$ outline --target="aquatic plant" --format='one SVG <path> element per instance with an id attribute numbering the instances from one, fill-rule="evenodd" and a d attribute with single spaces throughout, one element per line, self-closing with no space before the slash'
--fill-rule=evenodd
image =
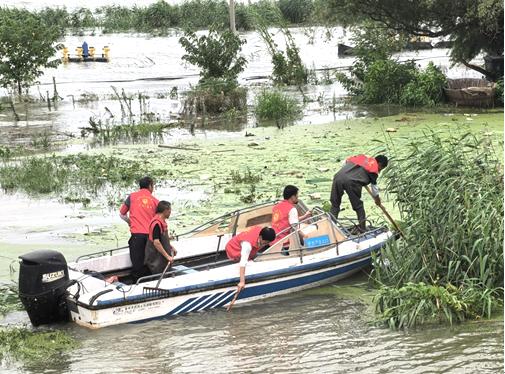
<path id="1" fill-rule="evenodd" d="M 404 222 L 405 239 L 390 244 L 375 261 L 373 278 L 382 287 L 376 300 L 377 310 L 391 327 L 411 327 L 430 318 L 450 321 L 470 318 L 489 317 L 494 309 L 503 302 L 503 251 L 504 229 L 503 204 L 503 167 L 488 140 L 469 134 L 444 139 L 432 131 L 418 139 L 412 140 L 405 155 L 397 154 L 393 164 L 385 172 L 388 192 L 394 196 Z"/>
<path id="2" fill-rule="evenodd" d="M 262 180 L 262 175 L 259 173 L 254 173 L 249 169 L 251 168 L 246 168 L 246 169 L 243 174 L 240 171 L 236 170 L 231 171 L 231 178 L 233 183 L 238 184 L 242 183 L 249 184 L 254 184 Z"/>
<path id="3" fill-rule="evenodd" d="M 85 127 L 81 128 L 81 137 L 93 136 L 94 142 L 103 145 L 117 144 L 121 142 L 135 143 L 138 142 L 156 141 L 161 139 L 164 131 L 172 125 L 169 124 L 156 122 L 150 123 L 138 123 L 116 124 L 98 119 L 90 118 L 89 123 L 89 127 Z"/>
<path id="4" fill-rule="evenodd" d="M 78 346 L 77 342 L 73 337 L 62 331 L 32 331 L 26 328 L 2 328 L 0 331 L 0 359 L 5 360 L 9 358 L 32 364 L 52 361 L 65 352 Z"/>
<path id="5" fill-rule="evenodd" d="M 274 121 L 278 128 L 283 128 L 287 122 L 292 121 L 299 117 L 301 113 L 301 109 L 296 99 L 278 90 L 263 90 L 256 98 L 255 114 L 261 120 L 265 120 Z"/>
<path id="6" fill-rule="evenodd" d="M 148 160 L 142 159 L 130 160 L 102 154 L 79 154 L 60 156 L 56 155 L 40 157 L 32 156 L 21 159 L 16 162 L 0 166 L 0 184 L 3 189 L 8 191 L 17 190 L 23 190 L 31 194 L 44 194 L 72 190 L 90 194 L 96 196 L 105 186 L 129 187 L 139 178 L 144 175 L 161 176 L 166 176 L 166 170 L 153 168 Z"/>
<path id="7" fill-rule="evenodd" d="M 187 97 L 184 104 L 184 110 L 186 117 L 191 113 L 201 115 L 226 113 L 230 111 L 241 112 L 247 109 L 247 88 L 239 86 L 235 80 L 213 78 L 209 78 L 195 86 L 187 93 Z"/>
<path id="8" fill-rule="evenodd" d="M 22 305 L 19 299 L 18 294 L 18 289 L 16 285 L 12 283 L 7 284 L 0 284 L 0 317 L 12 311 L 17 310 L 22 310 Z"/>

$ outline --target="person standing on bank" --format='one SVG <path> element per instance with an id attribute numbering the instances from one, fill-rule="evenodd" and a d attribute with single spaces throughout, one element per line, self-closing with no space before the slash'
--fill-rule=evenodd
<path id="1" fill-rule="evenodd" d="M 375 201 L 376 205 L 380 205 L 381 201 L 379 195 L 379 190 L 377 186 L 377 179 L 380 171 L 387 167 L 388 163 L 388 158 L 382 154 L 373 158 L 360 153 L 360 155 L 349 157 L 342 168 L 334 175 L 330 198 L 331 204 L 331 212 L 334 217 L 338 218 L 343 192 L 347 193 L 353 209 L 356 212 L 359 224 L 359 230 L 363 232 L 366 231 L 366 216 L 361 195 L 362 187 L 371 184 L 372 195 Z"/>
<path id="2" fill-rule="evenodd" d="M 254 259 L 258 251 L 274 240 L 276 235 L 274 229 L 269 227 L 253 226 L 233 237 L 226 245 L 226 252 L 229 259 L 235 262 L 239 262 L 240 270 L 239 269 L 240 280 L 237 286 L 237 295 L 245 286 L 245 268 L 248 261 Z"/>
<path id="3" fill-rule="evenodd" d="M 131 236 L 128 242 L 130 253 L 130 257 L 132 264 L 132 276 L 135 281 L 141 277 L 149 274 L 148 270 L 144 265 L 145 249 L 148 238 L 149 228 L 152 219 L 156 213 L 156 208 L 158 204 L 158 200 L 151 195 L 154 189 L 154 180 L 147 176 L 139 180 L 139 190 L 130 194 L 123 203 L 120 209 L 120 216 L 130 227 Z"/>
<path id="4" fill-rule="evenodd" d="M 160 201 L 157 206 L 156 210 L 156 214 L 152 219 L 149 225 L 149 231 L 147 243 L 145 249 L 145 256 L 144 263 L 148 268 L 152 274 L 158 274 L 163 272 L 168 263 L 172 264 L 177 253 L 176 249 L 170 244 L 166 220 L 171 216 L 171 204 L 166 201 Z"/>
<path id="5" fill-rule="evenodd" d="M 280 241 L 291 233 L 291 231 L 287 229 L 295 225 L 296 225 L 301 221 L 311 216 L 311 212 L 307 211 L 304 215 L 299 216 L 296 206 L 298 203 L 298 194 L 299 190 L 296 186 L 288 185 L 284 187 L 283 196 L 284 200 L 275 205 L 272 210 L 272 227 L 278 235 L 272 245 Z M 288 249 L 290 244 L 288 239 L 283 244 L 282 253 L 285 255 L 289 255 Z M 300 231 L 300 238 L 303 245 L 303 235 Z"/>

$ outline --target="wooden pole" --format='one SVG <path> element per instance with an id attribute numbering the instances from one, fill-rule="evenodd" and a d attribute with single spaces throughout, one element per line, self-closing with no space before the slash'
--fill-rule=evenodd
<path id="1" fill-rule="evenodd" d="M 229 10 L 230 26 L 230 30 L 234 33 L 236 33 L 235 14 L 235 4 L 234 0 L 230 0 L 229 3 Z"/>
<path id="2" fill-rule="evenodd" d="M 385 207 L 381 203 L 379 206 L 385 215 L 395 228 L 400 234 L 404 239 L 406 237 L 396 222 L 390 215 L 387 211 Z M 369 187 L 367 186 L 365 186 L 366 189 L 371 196 L 374 197 Z"/>

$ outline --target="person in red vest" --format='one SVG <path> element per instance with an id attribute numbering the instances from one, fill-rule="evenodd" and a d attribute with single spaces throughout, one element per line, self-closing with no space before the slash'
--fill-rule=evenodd
<path id="1" fill-rule="evenodd" d="M 283 195 L 284 200 L 275 205 L 272 210 L 272 227 L 278 235 L 272 245 L 280 241 L 285 237 L 290 234 L 291 230 L 289 230 L 290 227 L 311 216 L 311 212 L 307 211 L 304 215 L 299 216 L 296 206 L 298 203 L 298 194 L 299 190 L 296 186 L 288 185 L 284 188 Z M 289 255 L 288 249 L 289 247 L 289 240 L 286 240 L 283 244 L 282 253 L 285 255 Z M 300 237 L 303 244 L 303 236 Z"/>
<path id="2" fill-rule="evenodd" d="M 158 204 L 158 200 L 152 196 L 154 185 L 152 178 L 146 176 L 139 181 L 140 190 L 130 194 L 123 203 L 120 209 L 120 216 L 130 227 L 131 236 L 128 242 L 130 252 L 130 256 L 132 264 L 132 276 L 135 281 L 141 277 L 149 274 L 148 270 L 144 265 L 145 249 L 148 238 L 149 229 L 149 225 L 156 212 L 156 208 Z"/>
<path id="3" fill-rule="evenodd" d="M 170 242 L 168 234 L 168 229 L 166 221 L 171 216 L 171 204 L 166 201 L 160 201 L 157 206 L 156 210 L 156 214 L 152 219 L 149 225 L 149 229 L 148 240 L 145 249 L 145 258 L 144 263 L 149 269 L 152 274 L 158 274 L 163 272 L 168 263 L 172 264 L 177 251 Z"/>
<path id="4" fill-rule="evenodd" d="M 347 193 L 353 209 L 356 212 L 359 224 L 359 230 L 363 232 L 366 231 L 366 216 L 361 195 L 362 187 L 371 184 L 371 189 L 376 205 L 381 205 L 377 183 L 378 173 L 388 165 L 388 158 L 382 154 L 373 158 L 360 153 L 360 155 L 349 157 L 342 168 L 334 175 L 330 199 L 331 203 L 331 213 L 338 219 L 343 192 Z"/>
<path id="5" fill-rule="evenodd" d="M 229 259 L 236 262 L 239 262 L 240 270 L 240 280 L 237 286 L 237 295 L 245 286 L 245 268 L 248 261 L 254 259 L 258 251 L 274 240 L 276 235 L 274 229 L 269 227 L 253 226 L 233 237 L 226 245 L 226 252 Z"/>

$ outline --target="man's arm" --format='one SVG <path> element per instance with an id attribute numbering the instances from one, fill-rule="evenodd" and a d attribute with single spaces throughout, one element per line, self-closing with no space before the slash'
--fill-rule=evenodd
<path id="1" fill-rule="evenodd" d="M 130 208 L 130 196 L 128 196 L 123 203 L 120 208 L 120 218 L 125 221 L 129 226 L 130 224 L 130 220 L 127 214 Z"/>
<path id="2" fill-rule="evenodd" d="M 161 235 L 161 229 L 159 225 L 160 224 L 156 224 L 153 229 L 153 244 L 157 251 L 170 263 L 174 262 L 173 261 L 173 256 L 172 258 L 163 247 L 163 246 L 160 241 Z"/>
<path id="3" fill-rule="evenodd" d="M 376 205 L 379 206 L 381 205 L 381 200 L 379 196 L 379 189 L 377 185 L 377 181 L 378 175 L 375 173 L 367 173 L 369 174 L 370 184 L 370 189 L 372 196 L 374 199 Z"/>
<path id="4" fill-rule="evenodd" d="M 241 258 L 239 263 L 240 269 L 239 276 L 240 274 L 240 280 L 238 286 L 237 284 L 238 290 L 237 292 L 240 292 L 245 286 L 245 268 L 247 263 L 249 259 L 250 252 L 252 251 L 252 247 L 250 243 L 242 240 L 241 245 Z"/>

